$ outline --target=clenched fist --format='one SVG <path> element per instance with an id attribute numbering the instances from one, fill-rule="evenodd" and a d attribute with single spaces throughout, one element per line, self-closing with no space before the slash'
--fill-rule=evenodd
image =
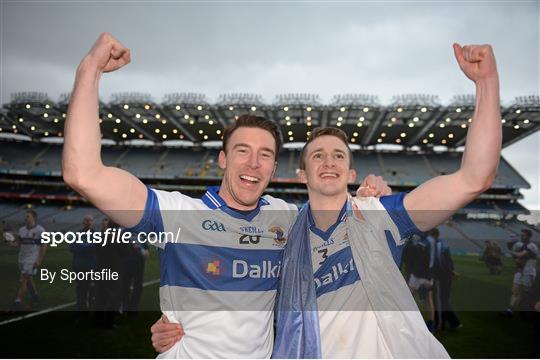
<path id="1" fill-rule="evenodd" d="M 467 45 L 462 47 L 458 44 L 454 42 L 453 47 L 455 56 L 460 67 L 467 77 L 476 83 L 483 80 L 495 79 L 498 77 L 495 59 L 491 45 Z"/>
<path id="2" fill-rule="evenodd" d="M 81 64 L 88 66 L 95 69 L 101 73 L 114 71 L 122 67 L 131 61 L 130 50 L 124 46 L 109 33 L 102 33 L 86 56 Z"/>

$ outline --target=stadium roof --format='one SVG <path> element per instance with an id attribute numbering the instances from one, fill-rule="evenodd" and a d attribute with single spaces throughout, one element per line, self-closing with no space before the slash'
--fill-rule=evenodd
<path id="1" fill-rule="evenodd" d="M 330 126 L 339 127 L 348 133 L 350 143 L 366 147 L 382 144 L 396 144 L 409 148 L 413 147 L 428 148 L 441 145 L 454 148 L 464 145 L 467 128 L 474 119 L 474 95 L 455 96 L 450 104 L 443 106 L 435 95 L 409 94 L 395 96 L 389 105 L 381 105 L 376 96 L 360 94 L 335 95 L 330 104 L 323 104 L 316 94 L 284 94 L 276 96 L 272 104 L 265 103 L 259 94 L 225 94 L 220 96 L 217 103 L 210 103 L 204 94 L 190 93 L 168 94 L 162 103 L 155 103 L 149 94 L 135 93 L 121 93 L 113 95 L 110 103 L 100 103 L 100 120 L 103 137 L 120 143 L 137 139 L 151 140 L 155 143 L 172 140 L 185 140 L 197 143 L 220 140 L 224 127 L 233 122 L 239 115 L 250 114 L 263 116 L 278 123 L 283 133 L 285 144 L 305 141 L 311 130 L 318 126 Z M 69 94 L 64 94 L 58 102 L 52 102 L 45 93 L 26 92 L 13 94 L 11 102 L 3 106 L 0 113 L 0 133 L 25 135 L 33 139 L 62 136 L 69 98 Z M 515 99 L 510 106 L 501 107 L 503 127 L 503 147 L 513 143 L 537 131 L 540 127 L 540 96 L 523 96 Z"/>

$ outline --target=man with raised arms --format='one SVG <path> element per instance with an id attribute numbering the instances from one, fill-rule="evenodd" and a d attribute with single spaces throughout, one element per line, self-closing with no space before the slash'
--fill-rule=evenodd
<path id="1" fill-rule="evenodd" d="M 441 344 L 428 332 L 398 267 L 404 237 L 434 228 L 490 187 L 495 178 L 500 155 L 502 135 L 500 112 L 498 75 L 493 51 L 490 45 L 474 45 L 462 47 L 454 43 L 454 53 L 460 68 L 476 84 L 476 106 L 472 123 L 468 131 L 461 166 L 454 174 L 435 177 L 411 191 L 375 199 L 347 199 L 347 181 L 352 181 L 354 173 L 346 135 L 335 129 L 324 129 L 314 132 L 301 153 L 300 177 L 308 186 L 309 203 L 300 212 L 295 224 L 289 233 L 289 241 L 284 253 L 276 319 L 277 334 L 273 356 L 279 358 L 309 358 L 328 357 L 351 358 L 439 358 L 448 356 Z M 360 213 L 357 217 L 345 215 L 356 205 Z M 313 270 L 313 281 L 306 281 L 307 269 Z"/>
<path id="2" fill-rule="evenodd" d="M 220 188 L 210 188 L 201 199 L 195 199 L 176 192 L 167 192 L 148 188 L 132 174 L 118 168 L 104 166 L 101 160 L 100 145 L 101 136 L 98 120 L 98 88 L 102 73 L 114 71 L 130 62 L 130 51 L 108 34 L 102 34 L 78 68 L 65 127 L 65 138 L 62 167 L 65 181 L 115 222 L 136 232 L 161 231 L 176 233 L 178 228 L 182 229 L 180 243 L 161 244 L 161 270 L 160 307 L 171 321 L 181 323 L 187 335 L 181 341 L 161 356 L 202 358 L 219 357 L 270 357 L 273 345 L 273 310 L 279 276 L 281 254 L 294 218 L 295 207 L 268 195 L 261 197 L 275 170 L 281 139 L 277 125 L 261 117 L 251 116 L 240 117 L 233 126 L 225 130 L 223 138 L 223 150 L 219 155 L 219 166 L 225 170 Z M 388 189 L 380 178 L 370 177 L 363 185 L 373 184 L 376 190 L 364 189 L 363 194 L 371 196 Z"/>

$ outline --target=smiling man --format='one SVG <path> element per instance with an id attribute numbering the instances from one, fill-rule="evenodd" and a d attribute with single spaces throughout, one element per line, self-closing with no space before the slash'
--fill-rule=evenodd
<path id="1" fill-rule="evenodd" d="M 98 93 L 99 81 L 103 73 L 117 70 L 130 62 L 130 51 L 109 34 L 103 33 L 79 65 L 66 121 L 62 166 L 64 181 L 114 221 L 134 232 L 164 232 L 176 234 L 181 228 L 181 240 L 176 243 L 160 243 L 160 308 L 170 321 L 183 324 L 186 336 L 160 356 L 174 358 L 236 358 L 240 357 L 257 358 L 270 357 L 273 345 L 273 311 L 280 271 L 281 257 L 297 208 L 283 201 L 267 195 L 262 196 L 276 168 L 276 160 L 281 144 L 281 138 L 277 124 L 258 116 L 242 116 L 224 132 L 222 150 L 219 155 L 219 165 L 224 171 L 224 176 L 220 187 L 210 187 L 201 199 L 192 198 L 178 192 L 161 191 L 147 187 L 135 176 L 121 169 L 105 166 L 101 161 Z M 380 190 L 364 189 L 364 195 L 375 195 L 389 189 L 378 179 L 371 175 L 362 185 L 366 188 L 370 181 Z"/>
<path id="2" fill-rule="evenodd" d="M 337 129 L 321 129 L 313 132 L 302 153 L 300 178 L 307 184 L 309 201 L 301 210 L 293 227 L 289 233 L 289 241 L 284 253 L 277 309 L 277 333 L 273 356 L 279 358 L 312 358 L 327 357 L 350 358 L 443 358 L 448 356 L 444 348 L 428 331 L 398 267 L 405 238 L 413 234 L 427 231 L 438 225 L 490 187 L 495 177 L 500 156 L 502 134 L 500 112 L 498 75 L 492 50 L 489 45 L 463 47 L 453 44 L 455 56 L 462 71 L 476 84 L 476 109 L 468 133 L 460 169 L 453 174 L 435 177 L 410 192 L 375 198 L 348 200 L 347 185 L 355 176 L 345 134 Z M 360 216 L 352 216 L 355 204 Z"/>
<path id="3" fill-rule="evenodd" d="M 421 232 L 414 224 L 404 208 L 404 193 L 356 202 L 348 198 L 347 185 L 356 179 L 352 155 L 347 143 L 347 136 L 342 130 L 335 128 L 315 128 L 300 155 L 300 179 L 307 185 L 309 201 L 303 208 L 289 234 L 289 242 L 284 254 L 277 318 L 277 334 L 273 357 L 300 358 L 381 358 L 404 357 L 414 354 L 418 357 L 449 357 L 443 347 L 427 330 L 406 286 L 402 286 L 406 309 L 411 313 L 404 334 L 410 334 L 414 329 L 414 340 L 420 343 L 409 345 L 418 352 L 405 351 L 396 353 L 392 343 L 387 336 L 387 329 L 379 318 L 386 306 L 377 303 L 374 284 L 381 287 L 381 283 L 373 280 L 371 271 L 397 273 L 405 238 Z M 382 260 L 372 262 L 356 254 L 360 247 L 373 259 L 386 255 L 383 267 L 371 268 Z M 312 274 L 313 282 L 305 281 Z M 386 316 L 392 316 L 392 311 L 386 311 Z M 394 326 L 400 327 L 397 320 Z M 395 294 L 384 290 L 388 294 Z"/>

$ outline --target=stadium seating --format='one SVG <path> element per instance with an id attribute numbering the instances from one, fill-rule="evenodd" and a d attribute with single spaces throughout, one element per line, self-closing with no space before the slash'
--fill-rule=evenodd
<path id="1" fill-rule="evenodd" d="M 451 221 L 439 227 L 442 237 L 448 241 L 453 251 L 464 253 L 478 253 L 483 249 L 485 239 L 495 241 L 505 250 L 507 241 L 517 236 L 524 227 L 530 227 L 514 218 L 509 220 L 466 219 L 464 213 L 502 215 L 509 217 L 528 211 L 517 202 L 518 195 L 513 189 L 529 187 L 527 181 L 503 158 L 498 169 L 498 175 L 493 187 L 501 189 L 512 189 L 506 193 L 507 199 L 482 199 L 469 204 Z M 223 172 L 218 165 L 219 150 L 199 147 L 187 148 L 160 146 L 134 146 L 102 145 L 102 157 L 104 164 L 123 168 L 142 178 L 153 179 L 158 183 L 162 179 L 217 179 L 222 177 Z M 359 150 L 354 150 L 354 163 L 358 181 L 371 173 L 383 176 L 391 186 L 409 190 L 435 176 L 450 173 L 458 169 L 462 154 L 453 152 L 420 154 Z M 60 176 L 62 144 L 13 141 L 0 141 L 0 174 L 26 174 L 39 176 L 43 179 L 49 175 Z M 0 192 L 5 198 L 19 193 L 19 203 L 0 202 L 0 230 L 16 229 L 24 223 L 25 201 L 36 196 L 46 199 L 68 199 L 70 189 L 60 186 L 41 185 L 37 186 L 23 182 L 6 182 L 0 185 Z M 35 199 L 33 207 L 38 213 L 40 223 L 48 230 L 68 231 L 79 229 L 84 215 L 91 214 L 96 218 L 95 227 L 103 216 L 98 210 L 81 204 L 68 205 L 52 201 L 40 206 Z M 275 177 L 280 181 L 289 181 L 297 178 L 296 171 L 299 165 L 299 150 L 283 149 L 280 153 Z M 282 193 L 278 186 L 277 192 L 271 195 L 281 196 L 291 202 L 301 205 L 305 200 L 305 192 Z M 540 241 L 540 233 L 533 229 L 533 241 Z"/>
<path id="2" fill-rule="evenodd" d="M 164 148 L 142 147 L 130 147 L 128 151 L 124 154 L 122 154 L 122 158 L 117 160 L 118 166 L 134 174 L 136 174 L 140 177 L 155 177 L 159 164 L 165 154 Z"/>
<path id="3" fill-rule="evenodd" d="M 450 153 L 446 154 L 429 154 L 425 156 L 433 173 L 432 176 L 443 175 L 452 173 L 458 170 L 461 162 L 461 153 Z"/>
<path id="4" fill-rule="evenodd" d="M 104 164 L 123 168 L 142 178 L 220 177 L 222 173 L 217 165 L 218 151 L 198 148 L 134 147 L 102 146 L 102 157 Z M 414 154 L 354 151 L 354 166 L 360 179 L 371 173 L 383 176 L 390 185 L 415 186 L 436 175 L 448 174 L 458 169 L 461 161 L 461 153 L 432 154 L 424 155 Z M 0 149 L 0 172 L 20 171 L 29 173 L 59 175 L 61 170 L 61 160 L 62 146 L 55 144 L 43 144 L 32 142 L 4 142 Z M 499 171 L 494 187 L 513 188 L 521 188 L 530 186 L 504 159 L 500 162 Z M 299 152 L 285 149 L 279 154 L 276 178 L 295 179 L 298 165 Z"/>
<path id="5" fill-rule="evenodd" d="M 493 187 L 500 187 L 505 188 L 509 187 L 520 188 L 528 188 L 529 186 L 527 182 L 502 156 L 499 164 L 497 176 L 493 185 Z"/>
<path id="6" fill-rule="evenodd" d="M 500 225 L 498 225 L 492 221 L 465 220 L 456 221 L 456 229 L 464 234 L 466 234 L 469 239 L 482 247 L 485 241 L 488 240 L 498 243 L 501 248 L 506 248 L 506 244 L 510 239 L 512 235 Z"/>
<path id="7" fill-rule="evenodd" d="M 293 179 L 297 178 L 296 170 L 298 169 L 299 165 L 299 151 L 283 150 L 279 155 L 278 162 L 278 166 L 276 172 L 276 178 L 286 178 Z"/>
<path id="8" fill-rule="evenodd" d="M 397 153 L 381 153 L 380 156 L 384 168 L 383 177 L 387 178 L 387 181 L 394 184 L 416 186 L 426 181 L 432 177 L 429 169 L 421 156 L 417 155 L 409 155 Z"/>
<path id="9" fill-rule="evenodd" d="M 460 232 L 456 229 L 456 221 L 448 221 L 448 222 L 437 227 L 440 233 L 440 238 L 445 240 L 448 244 L 454 253 L 459 253 L 463 254 L 470 253 L 476 253 L 480 252 L 481 248 L 477 242 L 473 241 L 469 238 L 464 233 Z"/>
<path id="10" fill-rule="evenodd" d="M 193 160 L 197 158 L 202 158 L 202 154 L 206 153 L 206 151 L 197 151 L 195 152 L 191 149 L 184 149 L 170 148 L 165 151 L 166 154 L 158 166 L 157 176 L 160 177 L 171 178 L 184 177 L 189 170 L 193 168 Z"/>
<path id="11" fill-rule="evenodd" d="M 369 174 L 382 175 L 383 173 L 378 157 L 375 155 L 363 152 L 357 152 L 359 151 L 353 153 L 354 161 L 354 166 L 356 170 L 357 174 L 357 179 L 361 179 Z"/>

